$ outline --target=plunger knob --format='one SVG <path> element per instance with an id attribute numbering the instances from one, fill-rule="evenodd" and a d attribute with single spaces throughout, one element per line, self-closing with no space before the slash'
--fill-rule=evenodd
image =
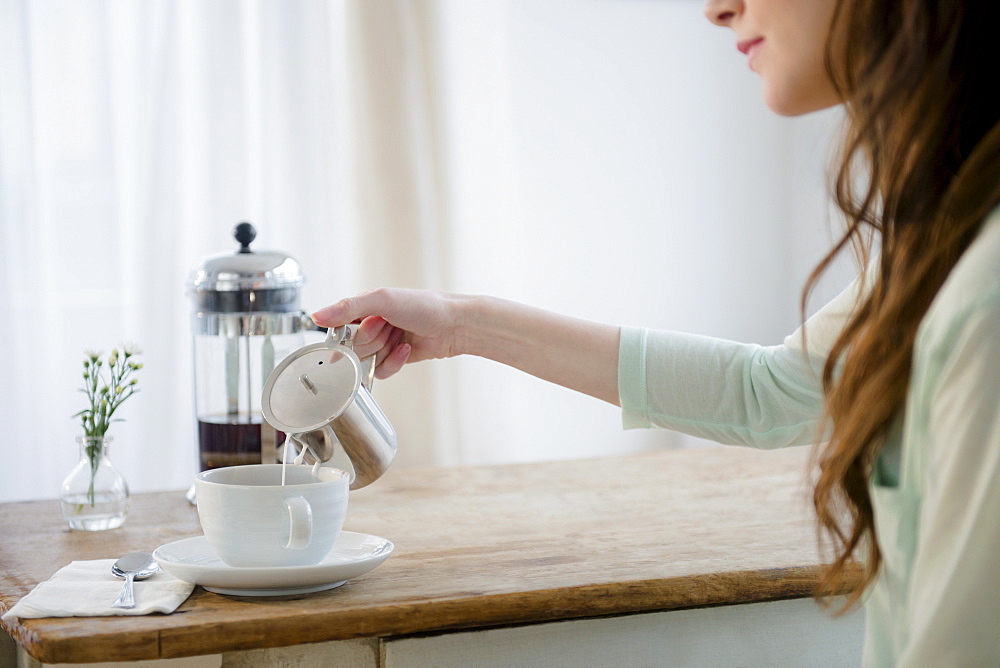
<path id="1" fill-rule="evenodd" d="M 233 235 L 236 240 L 241 246 L 239 253 L 251 253 L 250 245 L 254 240 L 256 236 L 256 231 L 253 225 L 248 222 L 241 222 L 233 229 Z"/>

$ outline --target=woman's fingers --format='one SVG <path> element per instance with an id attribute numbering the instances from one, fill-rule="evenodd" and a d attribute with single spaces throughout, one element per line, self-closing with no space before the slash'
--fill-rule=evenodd
<path id="1" fill-rule="evenodd" d="M 380 380 L 388 378 L 399 371 L 406 363 L 412 350 L 410 344 L 406 343 L 402 343 L 394 348 L 390 354 L 384 359 L 379 362 L 376 368 L 375 375 Z"/>
<path id="2" fill-rule="evenodd" d="M 366 357 L 379 351 L 383 346 L 394 328 L 380 316 L 370 316 L 362 320 L 353 338 L 353 348 L 360 357 Z"/>
<path id="3" fill-rule="evenodd" d="M 393 327 L 383 347 L 391 350 L 398 346 L 405 332 L 399 328 Z"/>
<path id="4" fill-rule="evenodd" d="M 390 358 L 396 353 L 398 348 L 402 343 L 405 332 L 398 328 L 393 328 L 381 350 L 377 355 L 378 364 L 380 365 Z"/>
<path id="5" fill-rule="evenodd" d="M 364 358 L 375 355 L 377 367 L 382 365 L 387 359 L 399 360 L 393 357 L 404 336 L 404 331 L 391 325 L 379 316 L 373 316 L 362 321 L 356 334 L 353 345 L 355 351 L 360 357 Z M 395 373 L 396 369 L 389 373 Z"/>

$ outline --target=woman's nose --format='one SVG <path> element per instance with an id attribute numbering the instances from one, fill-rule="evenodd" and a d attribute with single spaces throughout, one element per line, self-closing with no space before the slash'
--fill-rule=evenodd
<path id="1" fill-rule="evenodd" d="M 743 0 L 707 0 L 704 6 L 704 12 L 707 18 L 713 23 L 719 26 L 728 27 L 734 18 L 743 11 Z"/>

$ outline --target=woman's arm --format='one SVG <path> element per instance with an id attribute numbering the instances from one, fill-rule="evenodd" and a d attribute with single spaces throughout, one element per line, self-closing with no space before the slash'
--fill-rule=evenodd
<path id="1" fill-rule="evenodd" d="M 323 327 L 361 322 L 354 344 L 360 356 L 377 355 L 377 377 L 386 379 L 408 362 L 470 354 L 498 361 L 549 381 L 622 406 L 625 427 L 662 427 L 722 442 L 767 447 L 814 442 L 823 401 L 821 375 L 826 356 L 847 317 L 855 307 L 864 282 L 858 279 L 779 346 L 763 347 L 673 332 L 642 330 L 593 323 L 496 298 L 403 289 L 380 289 L 340 301 L 313 314 L 314 321 Z"/>
<path id="2" fill-rule="evenodd" d="M 407 362 L 472 354 L 508 365 L 549 381 L 618 405 L 618 361 L 619 327 L 594 323 L 491 297 L 456 295 L 416 290 L 383 288 L 345 299 L 319 310 L 312 316 L 317 325 L 328 327 L 361 322 L 354 340 L 355 349 L 361 357 L 377 354 L 376 377 L 385 378 L 395 373 Z"/>
<path id="3" fill-rule="evenodd" d="M 824 437 L 819 432 L 824 400 L 822 381 L 823 369 L 831 348 L 862 294 L 864 283 L 861 276 L 779 345 L 763 346 L 675 332 L 623 328 L 621 332 L 619 387 L 625 428 L 660 427 L 723 443 L 772 448 L 813 443 Z"/>

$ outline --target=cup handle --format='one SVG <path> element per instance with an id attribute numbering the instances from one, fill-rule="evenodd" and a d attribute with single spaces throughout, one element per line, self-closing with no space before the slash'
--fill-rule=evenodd
<path id="1" fill-rule="evenodd" d="M 312 511 L 309 502 L 302 497 L 292 497 L 284 499 L 284 504 L 289 514 L 289 537 L 285 549 L 303 549 L 311 543 L 312 523 Z"/>

